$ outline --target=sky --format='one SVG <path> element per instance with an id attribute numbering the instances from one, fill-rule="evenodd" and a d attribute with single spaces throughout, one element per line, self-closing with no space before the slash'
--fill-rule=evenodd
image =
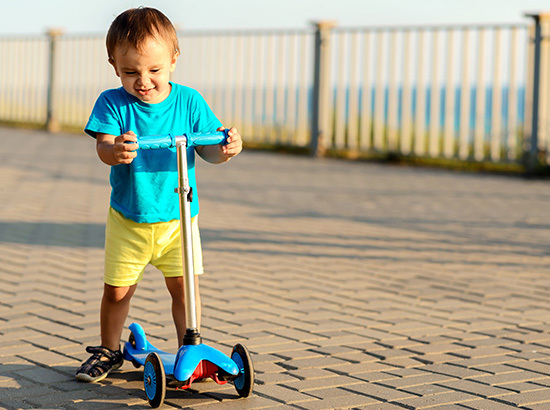
<path id="1" fill-rule="evenodd" d="M 128 8 L 142 6 L 155 7 L 164 12 L 180 30 L 214 29 L 293 28 L 309 28 L 312 21 L 325 20 L 335 20 L 339 26 L 346 27 L 392 25 L 418 25 L 480 23 L 514 23 L 531 21 L 523 16 L 527 12 L 550 12 L 550 0 L 191 0 L 29 0 L 0 0 L 4 17 L 0 26 L 0 35 L 29 34 L 42 34 L 49 28 L 61 28 L 66 34 L 98 34 L 106 32 L 112 20 L 121 12 Z"/>

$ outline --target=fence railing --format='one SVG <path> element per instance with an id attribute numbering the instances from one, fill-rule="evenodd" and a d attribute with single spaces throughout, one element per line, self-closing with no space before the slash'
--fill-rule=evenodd
<path id="1" fill-rule="evenodd" d="M 305 30 L 274 30 L 190 32 L 180 34 L 181 55 L 172 80 L 194 87 L 202 93 L 224 124 L 237 126 L 246 140 L 256 143 L 310 148 L 313 154 L 322 155 L 327 150 L 346 152 L 351 155 L 388 154 L 473 161 L 520 162 L 532 168 L 539 162 L 548 165 L 550 138 L 550 14 L 532 16 L 534 24 L 508 24 L 418 27 L 375 27 L 343 28 L 327 22 Z M 107 61 L 103 36 L 67 36 L 53 30 L 46 36 L 0 38 L 0 121 L 43 124 L 53 131 L 62 127 L 83 127 L 99 92 L 121 85 Z"/>

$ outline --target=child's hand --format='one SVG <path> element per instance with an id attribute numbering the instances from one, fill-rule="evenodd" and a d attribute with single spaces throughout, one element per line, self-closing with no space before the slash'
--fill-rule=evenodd
<path id="1" fill-rule="evenodd" d="M 233 127 L 229 129 L 226 145 L 215 145 L 197 146 L 195 148 L 199 155 L 205 160 L 211 163 L 218 164 L 229 161 L 233 157 L 239 154 L 242 150 L 242 139 L 236 128 Z M 221 127 L 216 130 L 219 131 L 224 131 L 225 127 Z"/>
<path id="2" fill-rule="evenodd" d="M 233 157 L 239 154 L 242 150 L 242 139 L 240 135 L 235 127 L 230 127 L 228 134 L 227 143 L 222 146 L 222 155 L 228 160 Z M 221 127 L 216 130 L 219 131 L 224 131 L 224 127 Z"/>
<path id="3" fill-rule="evenodd" d="M 129 131 L 115 138 L 114 142 L 113 151 L 115 159 L 118 164 L 130 164 L 137 155 L 136 151 L 137 149 L 137 137 L 134 132 Z M 126 143 L 131 142 L 133 143 Z"/>

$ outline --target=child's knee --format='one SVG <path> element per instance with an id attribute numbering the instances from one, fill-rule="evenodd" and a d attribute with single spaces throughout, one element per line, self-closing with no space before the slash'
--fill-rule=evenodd
<path id="1" fill-rule="evenodd" d="M 181 277 L 165 277 L 165 281 L 167 288 L 173 299 L 176 298 L 178 299 L 183 297 L 184 293 L 184 289 L 183 278 Z"/>
<path id="2" fill-rule="evenodd" d="M 117 287 L 106 284 L 104 286 L 103 300 L 109 303 L 119 303 L 124 301 L 129 302 L 130 299 L 135 291 L 136 285 L 130 286 L 121 287 Z"/>

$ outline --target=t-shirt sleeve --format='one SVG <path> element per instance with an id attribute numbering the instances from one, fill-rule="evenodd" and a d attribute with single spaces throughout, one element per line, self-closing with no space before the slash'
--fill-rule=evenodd
<path id="1" fill-rule="evenodd" d="M 96 139 L 97 133 L 103 133 L 117 136 L 122 134 L 118 111 L 115 109 L 116 105 L 113 99 L 115 93 L 108 91 L 104 91 L 98 98 L 95 104 L 87 124 L 85 128 L 85 132 Z"/>
<path id="2" fill-rule="evenodd" d="M 192 126 L 193 132 L 209 132 L 216 131 L 222 124 L 212 111 L 208 104 L 199 92 L 195 91 L 193 98 L 192 121 Z"/>

